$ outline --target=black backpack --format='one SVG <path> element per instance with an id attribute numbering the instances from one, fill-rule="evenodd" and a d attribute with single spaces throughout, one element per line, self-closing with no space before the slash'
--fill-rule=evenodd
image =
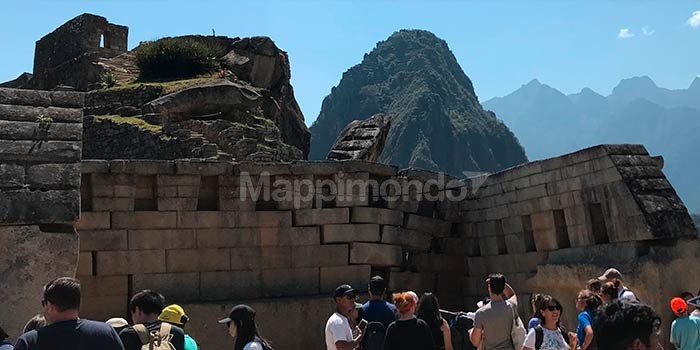
<path id="1" fill-rule="evenodd" d="M 535 350 L 540 350 L 540 349 L 542 345 L 544 336 L 544 332 L 542 327 L 543 326 L 539 325 L 534 328 L 536 337 L 535 348 Z M 566 331 L 561 327 L 559 327 L 559 330 L 562 336 L 565 343 L 568 344 L 568 335 Z"/>
<path id="2" fill-rule="evenodd" d="M 364 333 L 362 350 L 382 350 L 384 346 L 384 341 L 386 334 L 386 329 L 382 323 L 377 321 L 373 321 L 368 323 Z"/>

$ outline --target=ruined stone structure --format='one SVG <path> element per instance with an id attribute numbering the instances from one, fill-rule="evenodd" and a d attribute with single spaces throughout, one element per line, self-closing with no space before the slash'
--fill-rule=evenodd
<path id="1" fill-rule="evenodd" d="M 383 151 L 385 142 L 391 126 L 391 117 L 380 113 L 365 120 L 355 120 L 351 122 L 343 129 L 328 155 L 328 159 L 342 160 L 347 159 L 352 159 L 367 160 L 373 162 L 377 162 Z"/>

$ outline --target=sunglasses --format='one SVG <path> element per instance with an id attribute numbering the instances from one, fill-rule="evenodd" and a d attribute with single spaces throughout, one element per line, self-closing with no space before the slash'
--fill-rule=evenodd
<path id="1" fill-rule="evenodd" d="M 562 308 L 560 306 L 556 305 L 550 305 L 540 310 L 546 310 L 553 311 L 557 310 L 561 311 Z"/>

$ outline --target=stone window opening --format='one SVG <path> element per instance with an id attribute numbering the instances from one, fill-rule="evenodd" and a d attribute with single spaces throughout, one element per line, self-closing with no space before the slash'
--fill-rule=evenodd
<path id="1" fill-rule="evenodd" d="M 197 208 L 198 211 L 219 211 L 219 176 L 203 176 L 201 177 Z"/>
<path id="2" fill-rule="evenodd" d="M 555 225 L 556 233 L 557 245 L 559 249 L 567 248 L 571 248 L 570 240 L 568 234 L 568 232 L 564 210 L 554 210 L 553 213 Z"/>
<path id="3" fill-rule="evenodd" d="M 81 203 L 81 212 L 89 212 L 93 210 L 92 199 L 92 185 L 91 178 L 90 174 L 81 174 L 81 184 L 80 188 L 81 200 L 80 205 Z"/>
<path id="4" fill-rule="evenodd" d="M 595 244 L 609 244 L 609 239 L 607 229 L 603 213 L 602 206 L 600 203 L 589 203 L 588 208 L 593 236 Z"/>
<path id="5" fill-rule="evenodd" d="M 105 48 L 105 38 L 104 34 L 100 34 L 100 42 L 99 47 L 101 48 Z"/>
<path id="6" fill-rule="evenodd" d="M 523 238 L 526 252 L 536 252 L 536 247 L 534 239 L 534 233 L 532 227 L 531 215 L 523 215 L 521 217 L 523 229 Z"/>
<path id="7" fill-rule="evenodd" d="M 156 211 L 158 207 L 157 204 L 157 185 L 156 176 L 136 176 L 135 179 L 134 204 L 134 211 Z"/>
<path id="8" fill-rule="evenodd" d="M 100 34 L 100 48 L 105 48 L 110 49 L 111 47 L 111 37 L 109 32 L 105 32 Z"/>

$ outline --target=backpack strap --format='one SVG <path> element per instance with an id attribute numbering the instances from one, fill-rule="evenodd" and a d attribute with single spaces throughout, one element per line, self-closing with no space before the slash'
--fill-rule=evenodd
<path id="1" fill-rule="evenodd" d="M 541 348 L 543 341 L 544 335 L 543 328 L 539 325 L 534 328 L 535 334 L 535 350 L 539 350 Z"/>
<path id="2" fill-rule="evenodd" d="M 136 332 L 142 344 L 142 345 L 146 345 L 150 343 L 151 341 L 151 337 L 149 332 L 143 324 L 137 324 L 133 326 L 133 328 Z"/>
<path id="3" fill-rule="evenodd" d="M 159 334 L 161 339 L 169 339 L 169 337 L 172 327 L 169 323 L 165 322 L 162 322 L 160 326 Z"/>

